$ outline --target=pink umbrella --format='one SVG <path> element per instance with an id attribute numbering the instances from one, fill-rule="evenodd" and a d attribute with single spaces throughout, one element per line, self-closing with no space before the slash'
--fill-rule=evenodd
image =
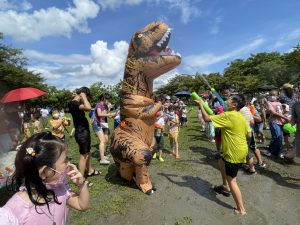
<path id="1" fill-rule="evenodd" d="M 2 103 L 6 103 L 19 101 L 23 101 L 23 100 L 35 98 L 41 96 L 45 94 L 45 92 L 35 88 L 26 87 L 28 88 L 20 88 L 12 90 L 5 94 L 0 101 Z"/>

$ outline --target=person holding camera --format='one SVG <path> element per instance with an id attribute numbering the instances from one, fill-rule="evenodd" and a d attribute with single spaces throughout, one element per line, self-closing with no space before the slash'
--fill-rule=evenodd
<path id="1" fill-rule="evenodd" d="M 73 100 L 69 104 L 69 111 L 72 116 L 75 129 L 75 139 L 79 147 L 80 156 L 79 165 L 79 170 L 81 174 L 85 174 L 85 171 L 87 171 L 87 177 L 91 176 L 100 175 L 100 172 L 92 168 L 90 162 L 90 158 L 91 140 L 88 120 L 85 115 L 85 112 L 91 110 L 91 105 L 88 99 L 89 95 L 90 97 L 90 92 L 89 88 L 85 87 L 80 87 L 82 88 L 76 90 L 74 94 Z"/>

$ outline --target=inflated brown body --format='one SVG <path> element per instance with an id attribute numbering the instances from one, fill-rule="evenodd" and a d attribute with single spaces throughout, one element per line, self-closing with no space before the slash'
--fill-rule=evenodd
<path id="1" fill-rule="evenodd" d="M 181 58 L 176 55 L 167 54 L 161 55 L 160 52 L 165 50 L 170 37 L 170 30 L 166 24 L 161 22 L 153 22 L 133 35 L 129 48 L 128 55 L 125 67 L 124 78 L 122 87 L 121 108 L 121 125 L 115 129 L 113 139 L 110 150 L 116 164 L 118 166 L 121 177 L 129 181 L 135 178 L 136 183 L 143 192 L 148 192 L 152 190 L 152 184 L 149 178 L 149 165 L 152 158 L 154 145 L 153 141 L 154 125 L 156 114 L 161 108 L 161 102 L 156 102 L 151 98 L 153 93 L 153 80 L 157 77 L 171 70 L 180 64 Z"/>

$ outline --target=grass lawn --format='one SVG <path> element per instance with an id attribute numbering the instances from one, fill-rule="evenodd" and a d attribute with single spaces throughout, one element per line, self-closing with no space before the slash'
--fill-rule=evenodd
<path id="1" fill-rule="evenodd" d="M 137 189 L 134 185 L 120 179 L 116 174 L 116 168 L 114 163 L 108 166 L 99 165 L 98 160 L 98 139 L 91 129 L 91 134 L 92 146 L 91 150 L 92 154 L 92 158 L 91 162 L 94 167 L 102 172 L 102 175 L 89 178 L 94 184 L 90 190 L 91 198 L 91 208 L 85 212 L 81 212 L 71 209 L 70 212 L 69 224 L 79 225 L 82 224 L 89 224 L 100 219 L 100 217 L 108 217 L 114 214 L 126 214 L 127 206 L 134 204 L 138 205 L 138 203 L 143 201 L 147 196 Z M 200 127 L 197 122 L 196 115 L 197 110 L 195 106 L 194 110 L 189 111 L 189 123 L 187 127 L 181 128 L 179 138 L 180 154 L 182 158 L 187 158 L 186 153 L 193 153 L 190 146 L 202 146 L 208 148 L 213 148 L 215 147 L 206 141 L 205 140 L 204 136 L 200 131 Z M 160 170 L 160 168 L 168 168 L 174 171 L 178 170 L 179 171 L 191 170 L 188 162 L 177 163 L 168 153 L 169 143 L 167 138 L 165 135 L 165 145 L 164 156 L 166 162 L 162 163 L 157 160 L 152 160 L 151 169 Z M 65 132 L 68 145 L 68 155 L 69 159 L 72 163 L 77 164 L 79 160 L 78 146 L 74 138 L 70 138 L 68 132 Z M 4 205 L 5 202 L 14 194 L 3 187 L 0 191 L 0 206 Z M 111 119 L 109 124 L 112 129 L 113 126 L 113 122 Z M 71 126 L 67 127 L 70 132 L 73 126 L 71 123 Z M 75 192 L 76 190 L 75 186 L 71 186 Z M 114 161 L 110 157 L 111 162 Z"/>
<path id="2" fill-rule="evenodd" d="M 89 178 L 95 185 L 90 189 L 91 199 L 91 208 L 85 212 L 79 212 L 70 208 L 69 220 L 69 224 L 76 225 L 99 224 L 105 218 L 109 218 L 120 215 L 126 215 L 130 208 L 137 208 L 150 197 L 144 194 L 133 185 L 119 178 L 116 174 L 116 168 L 111 157 L 111 165 L 107 166 L 99 165 L 98 158 L 98 146 L 99 142 L 96 136 L 91 129 L 92 147 L 92 164 L 96 169 L 101 171 L 103 175 Z M 165 160 L 163 163 L 158 160 L 152 160 L 150 169 L 152 174 L 156 174 L 162 171 L 169 171 L 175 174 L 183 172 L 197 178 L 203 169 L 203 165 L 209 164 L 217 169 L 217 163 L 212 153 L 215 149 L 215 144 L 208 142 L 203 132 L 200 132 L 201 128 L 197 118 L 197 108 L 194 106 L 188 115 L 188 126 L 180 129 L 179 142 L 179 152 L 181 157 L 181 161 L 176 161 L 173 156 L 169 156 L 169 145 L 167 137 L 165 137 L 165 148 L 163 156 Z M 283 166 L 267 159 L 267 164 L 272 170 L 261 171 L 261 174 L 268 177 L 271 177 L 279 183 L 286 184 L 282 177 L 290 177 L 288 167 L 290 165 L 285 166 L 286 170 L 282 170 Z M 68 155 L 69 159 L 72 163 L 77 164 L 79 160 L 79 156 L 78 147 L 74 138 L 70 138 L 66 131 L 66 140 L 68 144 Z M 13 193 L 8 191 L 5 188 L 0 190 L 0 206 L 4 205 Z M 71 132 L 72 125 L 67 128 Z M 112 122 L 110 119 L 110 127 L 113 127 Z M 76 191 L 76 187 L 72 186 L 73 190 Z M 159 188 L 159 184 L 156 186 Z M 196 165 L 200 166 L 194 167 Z"/>
<path id="3" fill-rule="evenodd" d="M 70 210 L 70 224 L 89 224 L 99 220 L 100 217 L 108 217 L 114 214 L 126 214 L 128 207 L 132 207 L 133 203 L 137 208 L 139 203 L 149 197 L 127 182 L 120 179 L 116 174 L 116 168 L 114 164 L 107 166 L 100 166 L 97 160 L 98 156 L 98 139 L 92 132 L 92 165 L 103 173 L 101 176 L 92 177 L 90 180 L 95 184 L 90 190 L 91 196 L 91 209 L 83 213 L 75 210 Z M 200 132 L 200 126 L 197 122 L 197 110 L 195 106 L 189 113 L 189 123 L 187 127 L 181 128 L 179 138 L 180 154 L 182 158 L 188 158 L 193 161 L 193 155 L 198 154 L 193 151 L 193 147 L 202 146 L 203 148 L 214 149 L 214 145 L 208 142 L 204 136 L 204 134 Z M 174 157 L 170 156 L 168 151 L 169 145 L 168 139 L 165 135 L 165 147 L 164 154 L 165 162 L 162 163 L 157 160 L 152 160 L 151 165 L 151 170 L 160 171 L 161 168 L 168 169 L 168 168 L 173 171 L 192 171 L 189 162 L 187 161 L 179 163 L 174 160 Z M 78 149 L 74 139 L 67 137 L 67 141 L 69 145 L 69 153 L 70 161 L 77 163 L 79 158 Z M 110 127 L 113 127 L 111 119 L 110 121 Z"/>

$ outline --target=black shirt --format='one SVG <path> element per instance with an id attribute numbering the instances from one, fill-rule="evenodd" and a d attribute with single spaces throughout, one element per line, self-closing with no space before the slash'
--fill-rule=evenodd
<path id="1" fill-rule="evenodd" d="M 73 118 L 73 121 L 75 129 L 80 128 L 78 127 L 83 127 L 89 130 L 89 124 L 87 118 L 85 116 L 85 112 L 78 107 L 82 104 L 78 101 L 74 100 L 69 103 L 69 111 L 71 114 Z"/>

